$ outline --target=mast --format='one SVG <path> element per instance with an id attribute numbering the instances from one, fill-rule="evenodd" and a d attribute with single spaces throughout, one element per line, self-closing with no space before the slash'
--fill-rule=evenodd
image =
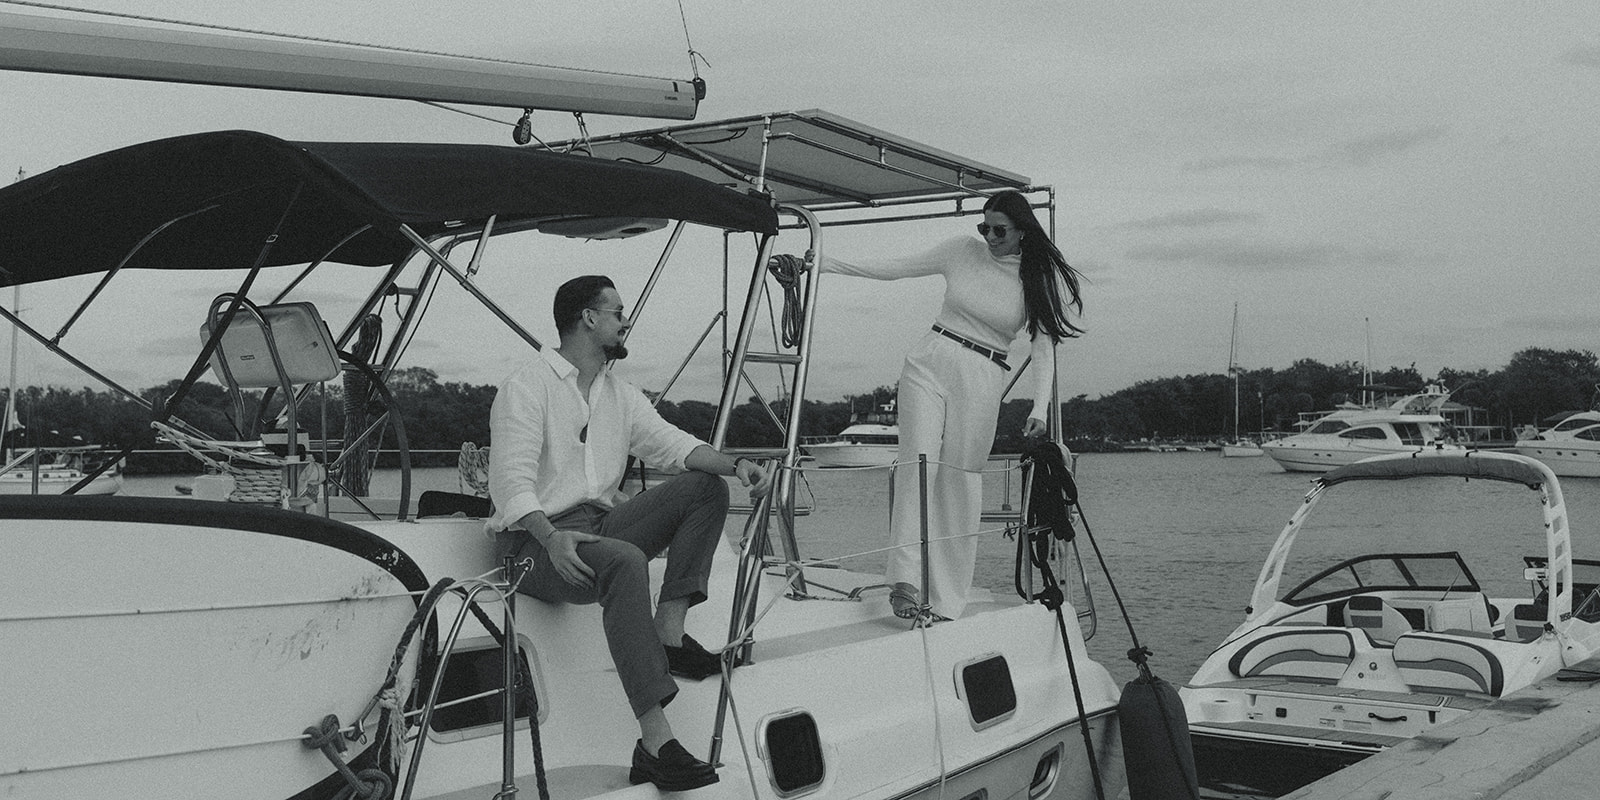
<path id="1" fill-rule="evenodd" d="M 1237 365 L 1237 338 L 1238 316 L 1238 303 L 1235 301 L 1233 310 L 1232 331 L 1230 339 L 1230 350 L 1228 371 L 1233 381 L 1233 438 L 1235 442 L 1239 441 L 1239 371 Z"/>

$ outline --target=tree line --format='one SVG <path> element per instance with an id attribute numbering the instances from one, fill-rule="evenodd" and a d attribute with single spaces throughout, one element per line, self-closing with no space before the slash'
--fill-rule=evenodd
<path id="1" fill-rule="evenodd" d="M 1428 381 L 1412 366 L 1366 373 L 1354 362 L 1327 365 L 1305 358 L 1284 369 L 1265 368 L 1238 372 L 1241 431 L 1292 431 L 1300 413 L 1331 409 L 1339 403 L 1358 400 L 1363 380 L 1410 391 L 1434 382 L 1453 392 L 1452 399 L 1475 409 L 1474 424 L 1502 426 L 1547 425 L 1551 415 L 1592 407 L 1600 377 L 1600 363 L 1590 351 L 1531 348 L 1518 351 L 1501 370 L 1442 370 Z M 1096 444 L 1156 439 L 1214 440 L 1232 435 L 1235 376 L 1224 374 L 1200 374 L 1147 380 L 1093 400 L 1080 394 L 1062 402 L 1063 435 L 1078 449 L 1096 449 Z M 151 411 L 113 392 L 33 386 L 17 390 L 17 427 L 6 436 L 7 447 L 92 444 L 143 451 L 162 449 L 150 425 Z M 489 443 L 488 418 L 496 387 L 441 381 L 433 370 L 417 367 L 395 371 L 389 385 L 418 465 L 453 465 L 461 442 Z M 268 398 L 266 414 L 259 413 L 261 394 L 246 394 L 243 421 L 232 397 L 218 385 L 198 382 L 173 412 L 215 439 L 253 438 L 259 426 L 249 419 L 272 416 L 282 401 Z M 881 386 L 832 401 L 806 400 L 800 411 L 802 436 L 837 434 L 857 415 L 893 401 L 894 387 Z M 728 445 L 742 447 L 776 447 L 783 443 L 776 420 L 787 420 L 787 400 L 764 405 L 753 398 L 733 410 L 728 427 Z M 300 428 L 335 441 L 343 438 L 345 389 L 335 380 L 297 405 Z M 661 416 L 695 435 L 709 439 L 716 416 L 715 403 L 655 399 Z M 1023 447 L 1020 431 L 1033 401 L 1012 399 L 1001 407 L 995 451 L 1015 453 Z M 194 472 L 197 467 L 190 455 L 141 453 L 128 461 L 128 472 Z M 140 392 L 153 407 L 163 407 L 179 385 L 176 381 Z M 368 413 L 375 416 L 383 407 L 377 399 L 367 399 Z M 382 448 L 395 447 L 393 430 L 387 430 Z"/>

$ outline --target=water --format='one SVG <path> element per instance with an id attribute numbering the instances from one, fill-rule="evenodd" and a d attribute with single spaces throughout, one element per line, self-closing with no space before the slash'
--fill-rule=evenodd
<path id="1" fill-rule="evenodd" d="M 1240 622 L 1262 559 L 1306 492 L 1312 476 L 1281 472 L 1269 458 L 1221 458 L 1216 452 L 1081 454 L 1078 466 L 1080 501 L 1090 531 L 1101 549 L 1141 644 L 1153 650 L 1152 670 L 1173 684 L 1187 680 L 1207 654 Z M 1493 482 L 1437 479 L 1336 486 L 1326 494 L 1300 538 L 1281 588 L 1286 590 L 1311 571 L 1296 564 L 1370 551 L 1461 550 L 1473 572 L 1492 596 L 1522 596 L 1522 556 L 1544 554 L 1538 494 L 1521 487 Z M 816 470 L 807 472 L 800 499 L 815 501 L 815 511 L 796 522 L 803 556 L 832 558 L 881 548 L 887 527 L 887 474 L 876 471 Z M 1089 651 L 1122 682 L 1137 674 L 1126 655 L 1131 639 L 1083 531 L 1079 534 L 1100 619 Z M 1573 478 L 1563 483 L 1578 558 L 1600 558 L 1593 527 L 1600 518 L 1600 480 Z M 1000 536 L 998 523 L 984 526 L 992 531 L 981 540 L 976 583 L 1000 593 L 1012 593 L 1014 544 Z M 459 491 L 454 468 L 416 470 L 412 494 L 429 489 Z M 124 494 L 171 495 L 178 476 L 125 478 Z M 398 474 L 386 471 L 373 476 L 374 495 L 397 494 Z M 849 567 L 880 572 L 884 557 L 876 552 L 844 561 Z M 999 506 L 1004 476 L 990 475 L 985 483 L 991 506 Z M 743 517 L 732 517 L 729 528 L 735 537 Z"/>

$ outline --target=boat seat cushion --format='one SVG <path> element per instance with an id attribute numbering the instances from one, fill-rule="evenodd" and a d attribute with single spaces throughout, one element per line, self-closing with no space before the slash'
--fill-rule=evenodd
<path id="1" fill-rule="evenodd" d="M 1549 609 L 1544 604 L 1519 604 L 1512 609 L 1512 617 L 1507 626 L 1507 638 L 1513 641 L 1528 642 L 1538 639 L 1543 635 Z"/>
<path id="2" fill-rule="evenodd" d="M 1388 604 L 1380 597 L 1372 595 L 1359 595 L 1350 598 L 1345 609 L 1345 622 L 1350 627 L 1365 631 L 1373 641 L 1383 644 L 1390 644 L 1403 634 L 1411 632 L 1419 628 L 1396 608 Z"/>
<path id="3" fill-rule="evenodd" d="M 1453 693 L 1475 693 L 1497 696 L 1502 692 L 1504 679 L 1502 663 L 1487 643 L 1482 644 L 1425 633 L 1409 633 L 1398 637 L 1394 644 L 1393 657 L 1402 678 L 1412 689 Z"/>
<path id="4" fill-rule="evenodd" d="M 1230 672 L 1241 678 L 1267 676 L 1282 677 L 1316 683 L 1337 683 L 1351 663 L 1354 655 L 1354 639 L 1349 631 L 1341 629 L 1298 628 L 1268 634 L 1245 645 L 1229 661 Z"/>

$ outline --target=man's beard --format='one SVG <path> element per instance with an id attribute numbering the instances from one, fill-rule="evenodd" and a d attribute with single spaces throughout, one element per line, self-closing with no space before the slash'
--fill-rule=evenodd
<path id="1" fill-rule="evenodd" d="M 624 359 L 628 356 L 628 351 L 625 345 L 619 344 L 609 344 L 603 346 L 602 351 L 607 360 L 619 360 Z"/>

